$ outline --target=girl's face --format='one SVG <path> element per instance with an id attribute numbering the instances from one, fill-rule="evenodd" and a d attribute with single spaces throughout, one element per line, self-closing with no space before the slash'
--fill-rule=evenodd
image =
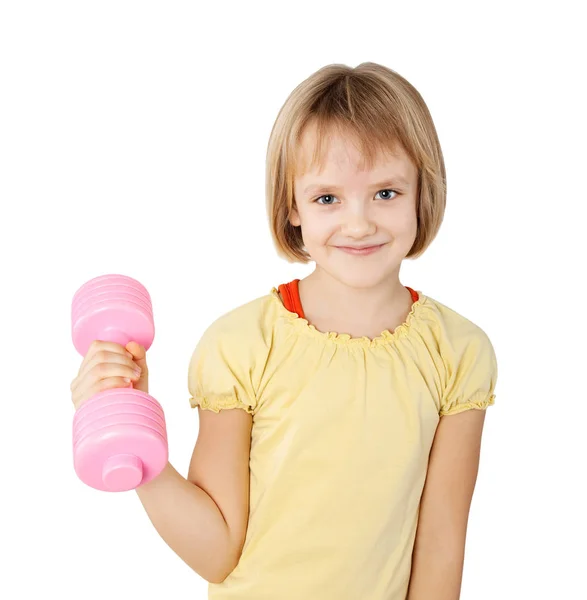
<path id="1" fill-rule="evenodd" d="M 380 154 L 372 170 L 357 170 L 362 157 L 351 140 L 333 132 L 328 144 L 324 172 L 314 170 L 294 178 L 294 209 L 290 218 L 291 225 L 300 226 L 305 247 L 318 269 L 323 269 L 332 277 L 352 287 L 372 287 L 398 277 L 401 263 L 413 245 L 417 232 L 416 200 L 417 196 L 417 169 L 400 147 L 394 155 Z M 300 149 L 302 164 L 309 164 L 315 144 L 315 129 L 310 127 L 304 132 Z"/>

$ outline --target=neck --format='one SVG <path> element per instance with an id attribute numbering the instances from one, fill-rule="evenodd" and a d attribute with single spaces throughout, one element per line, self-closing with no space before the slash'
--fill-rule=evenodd
<path id="1" fill-rule="evenodd" d="M 393 277 L 374 287 L 364 288 L 357 288 L 346 285 L 317 267 L 314 272 L 300 282 L 299 286 L 301 302 L 309 322 L 314 324 L 318 329 L 339 331 L 358 336 L 374 337 L 386 329 L 394 330 L 404 319 L 411 306 L 411 296 L 409 290 L 399 282 L 399 267 Z"/>

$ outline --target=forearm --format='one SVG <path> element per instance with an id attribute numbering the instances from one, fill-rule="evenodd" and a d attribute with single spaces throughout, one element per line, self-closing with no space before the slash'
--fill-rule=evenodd
<path id="1" fill-rule="evenodd" d="M 137 488 L 136 492 L 154 527 L 166 543 L 186 564 L 207 581 L 218 582 L 222 581 L 232 569 L 230 537 L 228 527 L 217 505 L 206 492 L 180 475 L 169 462 L 162 473 L 155 479 Z"/>
<path id="2" fill-rule="evenodd" d="M 461 547 L 447 552 L 446 546 L 431 547 L 415 546 L 412 564 L 412 569 L 407 600 L 459 600 L 461 588 L 464 557 L 464 551 Z"/>

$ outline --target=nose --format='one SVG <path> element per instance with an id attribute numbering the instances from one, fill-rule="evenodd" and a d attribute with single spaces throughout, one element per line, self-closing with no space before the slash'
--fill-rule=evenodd
<path id="1" fill-rule="evenodd" d="M 348 204 L 345 210 L 341 212 L 341 233 L 350 238 L 361 238 L 375 233 L 376 229 L 376 225 L 371 217 L 368 207 L 361 203 Z"/>

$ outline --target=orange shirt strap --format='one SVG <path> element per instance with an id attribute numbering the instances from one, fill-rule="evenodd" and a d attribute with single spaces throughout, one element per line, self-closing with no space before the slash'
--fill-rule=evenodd
<path id="1" fill-rule="evenodd" d="M 305 317 L 301 303 L 298 284 L 300 279 L 296 279 L 286 284 L 281 284 L 279 287 L 279 291 L 283 299 L 284 305 L 288 311 L 298 314 L 299 317 L 304 318 Z"/>
<path id="2" fill-rule="evenodd" d="M 300 318 L 305 318 L 305 317 L 301 303 L 299 292 L 299 279 L 296 279 L 288 283 L 279 285 L 279 291 L 283 299 L 284 305 L 287 310 L 297 314 Z M 419 297 L 418 293 L 413 289 L 407 286 L 405 286 L 410 292 L 413 302 L 418 301 Z"/>
<path id="3" fill-rule="evenodd" d="M 404 286 L 410 291 L 413 302 L 417 302 L 419 299 L 419 294 L 413 289 L 407 286 Z"/>

